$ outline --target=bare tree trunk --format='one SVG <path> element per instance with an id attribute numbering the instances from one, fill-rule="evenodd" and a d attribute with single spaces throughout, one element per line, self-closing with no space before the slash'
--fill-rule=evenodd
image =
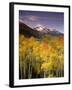
<path id="1" fill-rule="evenodd" d="M 58 70 L 56 70 L 56 77 L 58 77 Z"/>
<path id="2" fill-rule="evenodd" d="M 24 62 L 23 66 L 24 76 L 24 80 L 26 77 L 26 72 L 25 61 Z"/>
<path id="3" fill-rule="evenodd" d="M 46 72 L 44 70 L 44 78 L 46 78 Z"/>
<path id="4" fill-rule="evenodd" d="M 29 66 L 28 75 L 29 80 L 31 78 L 31 74 L 30 69 L 31 71 L 31 66 L 29 62 Z"/>
<path id="5" fill-rule="evenodd" d="M 21 77 L 20 77 L 22 80 L 22 68 L 23 70 L 22 65 L 22 57 L 19 57 L 19 61 L 20 67 L 20 73 Z"/>
<path id="6" fill-rule="evenodd" d="M 20 63 L 20 67 L 21 75 L 21 80 L 22 78 L 22 70 L 23 72 L 22 67 L 22 60 Z"/>

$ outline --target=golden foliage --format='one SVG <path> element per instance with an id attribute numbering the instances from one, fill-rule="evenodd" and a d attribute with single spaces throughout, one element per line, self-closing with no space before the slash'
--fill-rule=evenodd
<path id="1" fill-rule="evenodd" d="M 42 71 L 49 72 L 47 71 L 54 70 L 64 70 L 64 41 L 63 37 L 57 37 L 52 40 L 51 38 L 50 40 L 50 36 L 48 37 L 46 37 L 42 40 L 44 41 L 40 41 L 33 37 L 27 38 L 23 36 L 25 35 L 19 35 L 19 54 L 20 62 L 25 60 L 25 64 L 26 63 L 26 59 L 31 65 L 33 69 L 34 67 L 34 69 L 38 74 Z"/>

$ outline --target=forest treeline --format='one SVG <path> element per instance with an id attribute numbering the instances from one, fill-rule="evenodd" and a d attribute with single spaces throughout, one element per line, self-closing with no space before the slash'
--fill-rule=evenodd
<path id="1" fill-rule="evenodd" d="M 54 37 L 56 36 L 53 37 L 49 35 L 47 35 L 39 39 L 32 37 L 28 38 L 21 34 L 19 36 L 19 79 L 27 79 L 38 78 L 42 78 L 57 77 L 63 77 L 64 75 L 64 37 L 62 36 L 58 36 Z"/>

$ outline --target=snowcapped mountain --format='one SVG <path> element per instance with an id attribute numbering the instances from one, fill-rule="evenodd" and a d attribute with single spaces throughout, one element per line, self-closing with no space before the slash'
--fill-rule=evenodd
<path id="1" fill-rule="evenodd" d="M 55 29 L 51 29 L 44 27 L 38 26 L 33 29 L 37 31 L 38 31 L 43 34 L 47 34 L 56 35 L 64 34 Z"/>
<path id="2" fill-rule="evenodd" d="M 64 34 L 60 32 L 55 29 L 49 29 L 45 27 L 39 26 L 38 26 L 33 29 L 22 22 L 20 20 L 19 25 L 19 32 L 20 34 L 24 34 L 26 37 L 30 37 L 33 36 L 37 38 L 40 38 L 45 35 L 58 36 L 62 35 Z"/>
<path id="3" fill-rule="evenodd" d="M 41 33 L 46 33 L 51 32 L 49 31 L 51 30 L 44 27 L 38 26 L 33 29 L 36 30 L 40 32 Z"/>
<path id="4" fill-rule="evenodd" d="M 43 31 L 43 28 L 41 26 L 39 27 L 34 28 L 34 30 L 41 31 Z"/>

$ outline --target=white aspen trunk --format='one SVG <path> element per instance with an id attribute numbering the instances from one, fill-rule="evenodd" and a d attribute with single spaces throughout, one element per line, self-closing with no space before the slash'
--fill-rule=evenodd
<path id="1" fill-rule="evenodd" d="M 22 78 L 22 71 L 21 62 L 20 64 L 20 70 L 21 80 Z"/>
<path id="2" fill-rule="evenodd" d="M 20 58 L 20 68 L 21 80 L 22 78 L 22 58 Z"/>
<path id="3" fill-rule="evenodd" d="M 24 75 L 24 79 L 26 75 L 25 67 L 25 63 L 24 61 L 23 67 Z"/>
<path id="4" fill-rule="evenodd" d="M 29 65 L 28 76 L 29 80 L 31 78 L 30 67 L 30 62 Z"/>
<path id="5" fill-rule="evenodd" d="M 58 77 L 58 69 L 56 72 L 56 76 Z"/>
<path id="6" fill-rule="evenodd" d="M 46 72 L 44 70 L 44 78 L 46 78 Z"/>

